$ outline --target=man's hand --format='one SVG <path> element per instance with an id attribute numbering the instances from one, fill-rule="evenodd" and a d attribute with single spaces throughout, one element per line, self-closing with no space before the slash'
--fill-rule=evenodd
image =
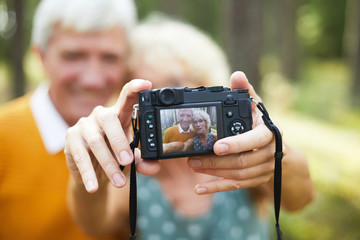
<path id="1" fill-rule="evenodd" d="M 66 138 L 65 153 L 68 167 L 77 184 L 84 184 L 88 192 L 93 192 L 97 191 L 99 184 L 98 179 L 102 183 L 108 180 L 116 187 L 123 187 L 126 182 L 126 178 L 123 172 L 120 170 L 119 165 L 126 166 L 132 163 L 134 157 L 129 145 L 132 138 L 132 133 L 131 118 L 134 104 L 137 103 L 137 96 L 140 91 L 151 89 L 151 82 L 143 80 L 132 80 L 124 86 L 117 102 L 114 106 L 107 108 L 99 106 L 94 109 L 90 116 L 81 119 L 72 127 L 67 131 Z M 159 169 L 159 165 L 157 161 L 145 162 L 137 156 L 137 170 L 144 174 L 155 174 Z"/>

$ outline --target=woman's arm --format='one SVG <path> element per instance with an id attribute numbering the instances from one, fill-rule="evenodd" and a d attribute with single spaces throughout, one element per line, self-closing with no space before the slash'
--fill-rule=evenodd
<path id="1" fill-rule="evenodd" d="M 286 209 L 290 211 L 294 211 L 299 210 L 303 208 L 315 198 L 314 186 L 311 178 L 307 160 L 306 156 L 301 152 L 297 150 L 285 145 L 287 150 L 287 155 L 283 158 L 282 171 L 282 206 Z M 269 187 L 272 193 L 273 186 L 272 183 Z"/>

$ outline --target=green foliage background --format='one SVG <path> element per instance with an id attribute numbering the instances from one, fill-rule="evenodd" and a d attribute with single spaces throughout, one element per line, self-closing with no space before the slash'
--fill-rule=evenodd
<path id="1" fill-rule="evenodd" d="M 271 9 L 278 7 L 273 1 L 263 0 L 263 40 L 262 53 L 259 65 L 261 83 L 258 89 L 273 118 L 278 122 L 284 133 L 284 140 L 304 152 L 308 156 L 311 173 L 316 189 L 316 200 L 302 211 L 298 213 L 281 212 L 281 221 L 284 239 L 335 239 L 356 240 L 360 239 L 360 192 L 359 188 L 360 178 L 360 107 L 353 104 L 353 82 L 351 70 L 347 61 L 344 50 L 347 11 L 345 6 L 348 2 L 357 0 L 307 0 L 297 1 L 295 30 L 297 43 L 296 47 L 297 73 L 291 77 L 286 75 L 281 66 L 281 60 L 276 50 L 276 29 L 275 14 Z M 221 1 L 217 0 L 182 1 L 170 0 L 136 0 L 140 19 L 145 18 L 151 11 L 163 11 L 194 24 L 207 33 L 225 49 L 227 47 L 223 30 L 224 7 L 230 0 Z M 11 38 L 6 38 L 0 23 L 0 104 L 14 97 L 11 93 L 12 75 L 10 60 Z M 26 82 L 26 92 L 32 90 L 44 77 L 39 61 L 27 50 L 24 59 Z M 24 1 L 25 46 L 28 50 L 31 28 L 31 19 L 38 0 Z M 0 4 L 0 16 L 4 5 L 7 12 L 15 0 L 6 2 L 2 0 Z M 227 51 L 242 51 L 240 48 Z"/>

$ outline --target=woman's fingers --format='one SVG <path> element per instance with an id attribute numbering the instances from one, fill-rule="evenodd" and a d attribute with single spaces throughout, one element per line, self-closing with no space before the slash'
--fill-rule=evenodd
<path id="1" fill-rule="evenodd" d="M 193 169 L 197 172 L 229 179 L 239 180 L 243 180 L 255 178 L 264 175 L 269 175 L 273 174 L 274 168 L 274 164 L 271 160 L 270 162 L 266 162 L 262 164 L 257 165 L 253 167 L 240 169 L 203 169 L 205 168 L 199 169 Z"/>
<path id="2" fill-rule="evenodd" d="M 221 156 L 214 155 L 210 155 L 205 157 L 195 157 L 189 158 L 188 163 L 189 166 L 194 169 L 240 169 L 249 168 L 269 161 L 269 159 L 273 159 L 274 153 L 274 144 L 272 143 L 261 149 L 233 154 Z"/>
<path id="3" fill-rule="evenodd" d="M 261 148 L 265 146 L 272 141 L 273 137 L 272 133 L 264 124 L 260 124 L 253 129 L 249 131 L 242 134 L 221 139 L 216 142 L 214 146 L 214 151 L 216 155 L 222 155 L 243 152 Z"/>
<path id="4" fill-rule="evenodd" d="M 240 180 L 226 179 L 218 179 L 204 183 L 196 185 L 195 190 L 196 194 L 207 194 L 211 193 L 227 191 L 236 190 L 254 187 L 267 182 L 271 179 L 272 175 L 270 173 L 269 175 L 265 175 L 261 176 L 251 179 Z"/>
<path id="5" fill-rule="evenodd" d="M 261 98 L 258 96 L 253 87 L 249 82 L 244 72 L 238 71 L 236 71 L 231 75 L 230 80 L 231 85 L 231 89 L 248 89 L 249 91 L 250 96 L 252 96 L 255 100 L 260 101 L 261 101 Z"/>

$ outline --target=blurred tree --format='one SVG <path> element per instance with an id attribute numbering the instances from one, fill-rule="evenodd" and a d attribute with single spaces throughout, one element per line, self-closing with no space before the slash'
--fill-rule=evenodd
<path id="1" fill-rule="evenodd" d="M 352 101 L 355 106 L 360 106 L 360 0 L 347 0 L 346 17 L 345 31 L 344 38 L 344 53 L 350 67 L 351 76 L 352 80 Z"/>
<path id="2" fill-rule="evenodd" d="M 24 0 L 12 0 L 12 6 L 15 11 L 16 15 L 16 30 L 10 45 L 11 57 L 11 61 L 13 81 L 13 97 L 17 97 L 22 96 L 25 92 L 25 77 L 23 65 L 23 60 L 25 53 L 25 43 L 26 39 L 24 37 L 24 19 L 23 15 L 24 5 Z"/>
<path id="3" fill-rule="evenodd" d="M 313 18 L 308 18 L 309 24 L 313 24 L 309 21 L 318 21 L 318 33 L 312 44 L 307 46 L 308 55 L 309 57 L 326 58 L 341 58 L 342 54 L 343 38 L 345 17 L 345 13 L 346 1 L 332 0 L 307 0 L 304 5 L 307 6 L 308 10 L 312 11 L 314 15 Z M 311 29 L 307 30 L 310 31 Z"/>
<path id="4" fill-rule="evenodd" d="M 263 0 L 245 0 L 241 1 L 235 0 L 227 0 L 222 4 L 226 4 L 222 14 L 223 18 L 223 27 L 227 53 L 229 57 L 231 66 L 233 70 L 241 70 L 245 72 L 252 85 L 259 91 L 260 80 L 259 65 L 262 52 L 262 4 Z"/>
<path id="5" fill-rule="evenodd" d="M 275 4 L 276 32 L 275 36 L 276 40 L 276 50 L 279 57 L 281 68 L 281 72 L 290 80 L 295 80 L 297 76 L 298 47 L 298 41 L 296 29 L 297 19 L 297 15 L 296 13 L 299 7 L 299 0 L 275 0 Z"/>
<path id="6" fill-rule="evenodd" d="M 0 0 L 0 7 L 1 22 L 0 33 L 0 60 L 3 65 L 9 69 L 11 82 L 12 98 L 20 96 L 24 94 L 26 87 L 26 78 L 24 72 L 23 61 L 25 53 L 28 49 L 30 40 L 32 20 L 34 10 L 39 0 L 7 0 L 9 1 Z"/>

